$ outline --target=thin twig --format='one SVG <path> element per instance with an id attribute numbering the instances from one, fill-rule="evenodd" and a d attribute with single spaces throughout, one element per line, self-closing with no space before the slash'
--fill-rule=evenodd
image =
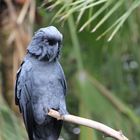
<path id="1" fill-rule="evenodd" d="M 26 15 L 27 14 L 30 3 L 30 1 L 26 1 L 23 6 L 23 8 L 22 8 L 20 13 L 17 19 L 17 23 L 19 24 L 23 24 L 21 23 L 23 22 Z"/>
<path id="2" fill-rule="evenodd" d="M 117 131 L 101 123 L 88 119 L 72 115 L 67 115 L 61 116 L 57 111 L 50 109 L 48 113 L 48 115 L 57 119 L 57 120 L 61 120 L 77 124 L 86 126 L 92 128 L 96 129 L 102 132 L 108 136 L 109 137 L 116 138 L 114 139 L 121 140 L 128 140 L 128 138 L 123 135 L 122 131 Z"/>
<path id="3" fill-rule="evenodd" d="M 127 116 L 129 117 L 127 118 L 131 118 L 130 119 L 136 126 L 140 123 L 140 119 L 134 114 L 132 110 L 125 105 L 122 101 L 115 97 L 116 96 L 102 84 L 94 77 L 90 75 L 90 74 L 86 72 L 86 74 L 85 72 L 87 78 L 92 84 L 100 93 L 101 94 L 112 104 L 115 108 L 123 114 Z"/>

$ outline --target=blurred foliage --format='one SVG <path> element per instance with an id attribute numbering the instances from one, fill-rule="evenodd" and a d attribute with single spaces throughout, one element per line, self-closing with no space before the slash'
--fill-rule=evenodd
<path id="1" fill-rule="evenodd" d="M 31 20 L 35 30 L 43 26 L 54 25 L 63 33 L 64 38 L 61 61 L 65 72 L 68 83 L 68 89 L 67 104 L 69 112 L 73 114 L 99 121 L 117 130 L 122 130 L 125 135 L 131 140 L 139 140 L 140 136 L 140 57 L 140 34 L 139 36 L 140 26 L 139 10 L 140 0 L 117 0 L 119 1 L 111 0 L 78 0 L 74 1 L 70 0 L 69 1 L 63 0 L 51 0 L 42 2 L 38 0 L 35 9 L 29 4 L 30 8 L 32 9 L 30 14 L 34 17 L 35 20 Z M 22 125 L 13 113 L 7 106 L 0 95 L 0 119 L 3 123 L 0 127 L 0 140 L 23 139 L 26 137 Z M 66 140 L 87 140 L 96 140 L 103 139 L 100 133 L 94 130 L 71 124 L 65 124 L 62 133 L 62 137 Z M 12 5 L 17 6 L 19 10 L 27 6 L 24 0 L 23 3 L 19 5 L 16 2 Z M 30 18 L 21 21 L 27 26 Z M 26 8 L 25 17 L 26 17 L 29 11 Z M 32 31 L 32 25 L 27 27 Z M 17 48 L 22 47 L 15 44 Z M 90 31 L 97 31 L 91 34 Z M 0 57 L 3 56 L 0 51 Z M 22 29 L 22 24 L 20 24 L 20 25 Z M 28 32 L 24 32 L 28 35 Z M 107 42 L 108 39 L 111 42 Z M 1 75 L 1 81 L 3 80 Z M 110 139 L 109 137 L 104 139 Z M 96 40 L 98 37 L 99 41 Z M 9 45 L 11 48 L 12 44 Z M 32 14 L 34 12 L 37 14 Z"/>
<path id="2" fill-rule="evenodd" d="M 80 24 L 80 28 L 79 31 L 83 31 L 86 27 L 91 25 L 91 32 L 94 32 L 99 28 L 103 26 L 109 21 L 109 24 L 103 32 L 97 39 L 99 39 L 103 36 L 105 36 L 108 32 L 112 31 L 111 35 L 109 36 L 108 41 L 110 41 L 121 27 L 135 9 L 140 6 L 140 1 L 138 0 L 129 0 L 131 1 L 125 0 L 117 0 L 119 1 L 113 0 L 77 0 L 75 1 L 71 0 L 67 1 L 63 0 L 49 0 L 50 4 L 51 2 L 54 3 L 47 7 L 47 9 L 52 9 L 58 7 L 58 11 L 52 19 L 52 21 L 57 20 L 58 20 L 58 22 L 66 21 L 71 15 L 76 13 L 76 24 Z M 81 22 L 83 18 L 84 23 L 81 23 Z M 109 20 L 109 19 L 113 19 L 114 20 Z M 96 20 L 98 21 L 95 22 L 95 19 Z M 94 24 L 94 28 L 92 27 Z M 94 20 L 95 23 L 93 23 Z"/>
<path id="3" fill-rule="evenodd" d="M 1 96 L 0 94 L 0 123 L 1 121 L 0 128 L 0 140 L 17 140 L 15 139 L 20 140 L 26 140 L 27 138 L 25 131 L 25 127 L 24 129 L 23 124 L 21 124 L 21 122 L 9 108 Z"/>

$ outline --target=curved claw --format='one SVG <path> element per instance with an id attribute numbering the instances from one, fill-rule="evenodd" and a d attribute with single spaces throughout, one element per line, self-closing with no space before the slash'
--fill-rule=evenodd
<path id="1" fill-rule="evenodd" d="M 44 107 L 43 110 L 45 112 L 46 116 L 51 108 L 49 107 Z"/>
<path id="2" fill-rule="evenodd" d="M 68 115 L 69 114 L 67 110 L 62 108 L 61 108 L 57 111 L 59 112 L 61 116 L 66 115 Z"/>

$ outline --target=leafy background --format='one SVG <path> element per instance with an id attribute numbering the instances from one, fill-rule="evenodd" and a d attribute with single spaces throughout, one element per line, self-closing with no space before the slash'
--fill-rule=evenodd
<path id="1" fill-rule="evenodd" d="M 0 0 L 0 65 L 0 123 L 0 140 L 25 140 L 27 137 L 21 116 L 19 113 L 18 109 L 14 104 L 14 92 L 13 88 L 16 72 L 26 52 L 26 48 L 32 36 L 34 31 L 41 27 L 52 25 L 56 26 L 63 34 L 64 38 L 61 58 L 60 60 L 64 69 L 68 84 L 67 106 L 70 113 L 73 114 L 99 121 L 117 130 L 122 130 L 125 135 L 131 140 L 139 140 L 140 136 L 140 72 L 139 68 L 140 64 L 140 46 L 139 28 L 140 20 L 139 14 L 140 10 L 140 0 L 80 0 L 48 0 L 43 1 L 15 0 Z M 90 140 L 112 139 L 107 137 L 103 138 L 103 134 L 94 130 L 72 124 L 65 123 L 61 135 L 61 139 L 68 140 Z"/>

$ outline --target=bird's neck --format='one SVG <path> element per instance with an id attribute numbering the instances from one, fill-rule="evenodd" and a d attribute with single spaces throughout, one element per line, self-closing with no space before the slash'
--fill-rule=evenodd
<path id="1" fill-rule="evenodd" d="M 38 57 L 29 53 L 27 53 L 24 59 L 25 60 L 29 60 L 34 62 L 47 63 L 45 64 L 54 63 L 59 60 L 57 59 L 59 58 L 56 58 L 50 61 L 47 59 L 43 59 L 39 60 Z"/>

